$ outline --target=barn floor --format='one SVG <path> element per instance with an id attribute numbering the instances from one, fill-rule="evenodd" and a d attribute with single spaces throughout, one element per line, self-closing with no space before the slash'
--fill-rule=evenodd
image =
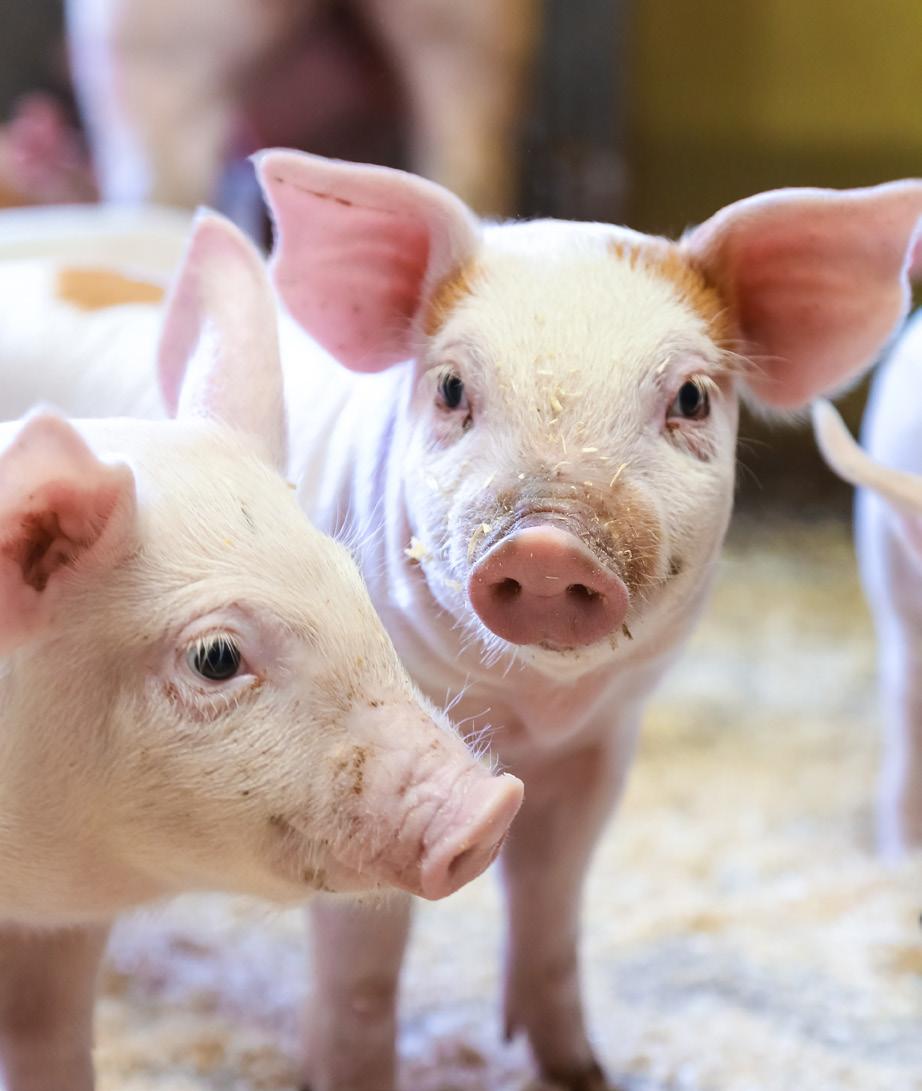
<path id="1" fill-rule="evenodd" d="M 871 797 L 877 746 L 871 635 L 844 526 L 822 524 L 811 529 L 737 528 L 709 616 L 648 716 L 644 742 L 621 813 L 598 852 L 588 893 L 585 959 L 593 1034 L 610 1073 L 623 1091 L 914 1091 L 922 1088 L 922 861 L 887 870 L 871 856 Z M 113 943 L 98 1011 L 98 1063 L 103 1091 L 177 1091 L 293 1088 L 296 1077 L 297 1012 L 305 986 L 302 916 L 218 898 L 194 898 L 122 923 Z M 497 1012 L 498 897 L 495 880 L 487 875 L 442 905 L 421 906 L 405 983 L 401 1048 L 405 1091 L 523 1091 L 530 1071 L 524 1047 L 500 1045 Z"/>

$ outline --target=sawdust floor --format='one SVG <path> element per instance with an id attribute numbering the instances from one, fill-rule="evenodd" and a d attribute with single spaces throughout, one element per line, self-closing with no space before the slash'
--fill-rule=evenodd
<path id="1" fill-rule="evenodd" d="M 871 798 L 877 755 L 872 642 L 845 527 L 824 524 L 810 529 L 737 529 L 707 620 L 651 710 L 624 805 L 599 849 L 587 894 L 585 960 L 592 1029 L 603 1060 L 624 1091 L 914 1091 L 922 1088 L 922 861 L 887 870 L 871 856 Z M 199 896 L 122 923 L 113 943 L 98 1011 L 98 1059 L 102 1091 L 286 1088 L 295 1087 L 298 1009 L 307 983 L 301 913 L 280 914 L 239 901 Z M 406 1091 L 522 1091 L 530 1067 L 523 1045 L 500 1045 L 497 1010 L 498 890 L 489 875 L 440 905 L 421 906 L 405 980 L 401 1045 Z"/>

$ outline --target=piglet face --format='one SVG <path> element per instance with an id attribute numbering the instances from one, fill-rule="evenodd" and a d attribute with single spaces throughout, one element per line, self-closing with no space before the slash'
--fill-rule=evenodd
<path id="1" fill-rule="evenodd" d="M 491 651 L 506 649 L 553 672 L 566 663 L 592 666 L 609 658 L 704 591 L 704 571 L 722 539 L 732 498 L 737 405 L 733 356 L 724 350 L 726 334 L 719 297 L 672 245 L 614 228 L 545 222 L 488 231 L 480 257 L 436 292 L 426 318 L 428 334 L 411 405 L 413 440 L 407 463 L 407 504 L 423 545 L 421 564 L 434 595 Z"/>
<path id="2" fill-rule="evenodd" d="M 415 359 L 413 395 L 400 409 L 412 439 L 400 454 L 413 559 L 419 560 L 436 600 L 490 653 L 508 651 L 554 673 L 597 665 L 643 634 L 656 646 L 672 621 L 674 637 L 690 626 L 726 525 L 732 488 L 737 385 L 763 406 L 792 410 L 849 380 L 871 364 L 909 307 L 907 276 L 922 211 L 922 182 L 915 180 L 850 191 L 793 189 L 758 195 L 727 206 L 675 243 L 612 227 L 560 222 L 483 226 L 451 193 L 411 175 L 275 150 L 261 154 L 256 165 L 278 228 L 273 270 L 277 291 L 295 319 L 348 368 L 367 373 Z"/>
<path id="3" fill-rule="evenodd" d="M 139 490 L 139 551 L 104 579 L 76 586 L 66 605 L 71 616 L 85 618 L 85 632 L 69 632 L 69 644 L 82 650 L 67 667 L 78 693 L 81 679 L 104 679 L 112 688 L 102 763 L 108 784 L 108 823 L 135 867 L 173 890 L 215 886 L 288 901 L 316 890 L 360 890 L 397 886 L 428 897 L 442 897 L 481 871 L 493 859 L 521 799 L 521 785 L 512 777 L 494 777 L 474 760 L 443 718 L 426 706 L 408 681 L 346 551 L 311 528 L 297 507 L 293 492 L 242 443 L 219 428 L 196 424 L 167 456 L 162 441 L 133 456 Z M 47 643 L 32 652 L 36 670 L 49 663 Z M 86 741 L 90 749 L 101 742 L 95 722 Z"/>

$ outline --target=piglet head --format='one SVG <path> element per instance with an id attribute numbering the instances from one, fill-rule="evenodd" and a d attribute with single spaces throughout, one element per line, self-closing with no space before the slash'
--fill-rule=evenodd
<path id="1" fill-rule="evenodd" d="M 820 391 L 840 386 L 871 364 L 909 305 L 906 269 L 922 207 L 922 182 L 907 182 L 854 191 L 785 190 L 740 201 L 674 242 L 607 225 L 545 221 L 482 226 L 452 194 L 422 179 L 390 170 L 331 162 L 292 152 L 262 153 L 257 166 L 278 227 L 273 269 L 277 290 L 295 318 L 347 367 L 360 372 L 403 367 L 399 416 L 407 520 L 416 542 L 410 551 L 438 602 L 490 652 L 515 655 L 552 674 L 584 670 L 658 644 L 666 629 L 687 624 L 706 589 L 731 509 L 739 393 L 769 408 L 796 409 Z"/>
<path id="2" fill-rule="evenodd" d="M 163 335 L 178 346 L 175 421 L 85 421 L 78 428 L 45 412 L 0 436 L 0 646 L 10 658 L 0 671 L 0 703 L 7 742 L 17 727 L 16 745 L 1 747 L 8 779 L 22 790 L 5 812 L 62 849 L 54 875 L 61 894 L 50 897 L 47 874 L 41 876 L 41 904 L 101 915 L 126 904 L 192 888 L 236 890 L 281 900 L 302 898 L 313 890 L 361 890 L 398 887 L 431 898 L 444 896 L 483 870 L 495 856 L 522 797 L 521 782 L 483 767 L 414 688 L 400 664 L 348 552 L 307 523 L 289 486 L 273 467 L 285 445 L 280 371 L 269 285 L 250 246 L 228 223 L 211 216 L 200 219 L 174 292 Z M 244 368 L 259 379 L 258 395 L 243 399 L 236 388 Z M 65 876 L 86 876 L 78 902 Z"/>

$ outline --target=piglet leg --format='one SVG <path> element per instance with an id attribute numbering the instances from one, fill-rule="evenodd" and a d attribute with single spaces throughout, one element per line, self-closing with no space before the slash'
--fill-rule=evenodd
<path id="1" fill-rule="evenodd" d="M 342 897 L 318 897 L 311 907 L 314 983 L 308 1018 L 305 1084 L 309 1091 L 393 1091 L 396 1087 L 396 1005 L 399 974 L 410 926 L 411 910 L 409 897 L 398 894 L 362 903 Z"/>
<path id="2" fill-rule="evenodd" d="M 525 803 L 504 849 L 503 859 L 509 918 L 506 960 L 505 1021 L 507 1037 L 524 1030 L 543 1076 L 570 1091 L 603 1091 L 608 1086 L 587 1039 L 581 995 L 578 950 L 581 889 L 593 846 L 617 798 L 630 755 L 631 739 L 620 744 L 610 739 L 589 748 L 518 770 L 526 785 Z"/>
<path id="3" fill-rule="evenodd" d="M 108 926 L 70 929 L 52 932 L 34 932 L 7 925 L 0 930 L 0 1069 L 4 1091 L 92 1091 L 94 1080 L 92 1057 L 93 1009 L 97 972 L 108 934 Z"/>

